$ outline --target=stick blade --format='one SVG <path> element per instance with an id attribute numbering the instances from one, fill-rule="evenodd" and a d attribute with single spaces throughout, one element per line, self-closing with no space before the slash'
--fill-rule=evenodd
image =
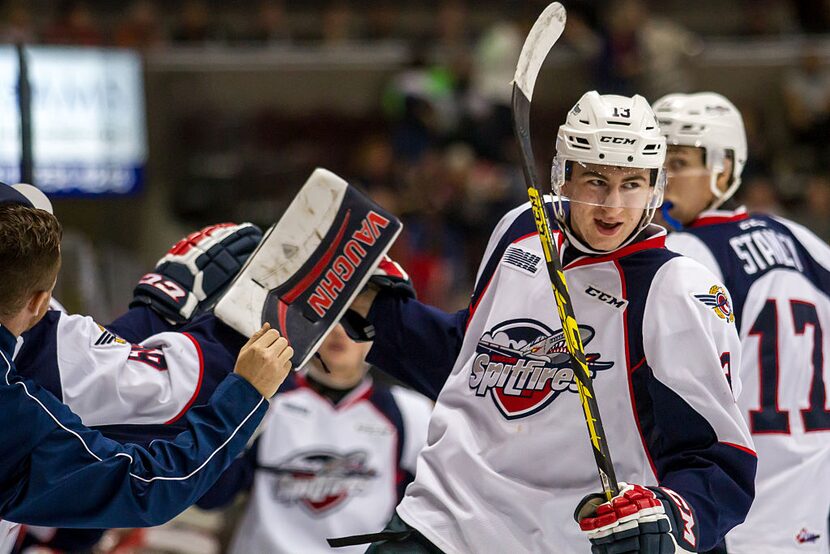
<path id="1" fill-rule="evenodd" d="M 514 83 L 522 92 L 528 101 L 532 100 L 533 90 L 542 65 L 551 49 L 563 32 L 566 21 L 566 9 L 558 2 L 554 2 L 547 6 L 531 28 L 522 48 L 514 77 Z"/>

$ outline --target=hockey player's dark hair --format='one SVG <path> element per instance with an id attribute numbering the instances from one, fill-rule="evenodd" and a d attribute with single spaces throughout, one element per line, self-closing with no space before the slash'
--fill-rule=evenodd
<path id="1" fill-rule="evenodd" d="M 60 265 L 60 243 L 62 236 L 62 228 L 55 216 L 43 210 L 16 204 L 0 204 L 0 316 L 12 316 L 20 312 L 33 293 L 50 290 L 57 276 Z"/>

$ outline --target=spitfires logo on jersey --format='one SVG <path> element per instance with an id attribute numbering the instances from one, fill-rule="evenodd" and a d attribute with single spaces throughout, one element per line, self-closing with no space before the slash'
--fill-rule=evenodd
<path id="1" fill-rule="evenodd" d="M 712 309 L 719 318 L 725 320 L 730 323 L 734 323 L 735 317 L 729 299 L 724 288 L 718 285 L 713 285 L 709 290 L 709 294 L 692 294 L 692 296 L 708 307 Z"/>
<path id="2" fill-rule="evenodd" d="M 480 397 L 490 396 L 502 415 L 508 419 L 523 418 L 542 410 L 563 392 L 578 393 L 563 332 L 559 330 L 555 332 L 540 322 L 529 319 L 517 319 L 503 322 L 497 325 L 479 339 L 469 379 L 469 387 Z M 599 371 L 613 368 L 614 362 L 600 360 L 599 353 L 585 353 L 592 379 Z M 584 325 L 579 325 L 583 345 L 588 346 L 595 334 L 594 329 Z"/>
<path id="3" fill-rule="evenodd" d="M 319 516 L 344 503 L 351 497 L 361 494 L 377 476 L 377 472 L 367 466 L 367 453 L 360 451 L 343 454 L 327 451 L 315 451 L 296 454 L 276 466 L 263 466 L 259 468 L 276 476 L 275 491 L 277 499 L 286 504 L 300 503 L 314 516 Z"/>

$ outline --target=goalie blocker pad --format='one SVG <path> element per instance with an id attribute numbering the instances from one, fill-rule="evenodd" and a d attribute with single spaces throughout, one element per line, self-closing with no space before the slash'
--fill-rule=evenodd
<path id="1" fill-rule="evenodd" d="M 332 172 L 318 168 L 307 181 L 278 222 L 267 231 L 262 241 L 215 307 L 215 316 L 248 338 L 266 321 L 289 341 L 294 350 L 292 361 L 295 370 L 303 367 L 366 284 L 375 269 L 402 229 L 402 223 Z"/>

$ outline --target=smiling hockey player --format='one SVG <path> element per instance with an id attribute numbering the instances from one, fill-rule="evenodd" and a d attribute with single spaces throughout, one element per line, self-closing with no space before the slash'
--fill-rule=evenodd
<path id="1" fill-rule="evenodd" d="M 667 157 L 670 174 L 667 199 L 672 201 L 667 220 L 684 231 L 669 235 L 667 247 L 699 260 L 724 282 L 732 294 L 734 317 L 740 333 L 744 352 L 740 366 L 732 360 L 731 370 L 739 375 L 744 385 L 739 404 L 749 424 L 759 455 L 756 498 L 745 523 L 726 536 L 726 550 L 730 553 L 830 552 L 827 530 L 830 497 L 830 413 L 827 388 L 830 376 L 825 354 L 830 346 L 830 333 L 821 332 L 830 325 L 830 248 L 808 230 L 786 219 L 764 214 L 748 214 L 745 209 L 727 203 L 741 183 L 741 172 L 747 159 L 747 143 L 741 114 L 725 97 L 712 93 L 667 95 L 653 105 L 669 144 Z"/>
<path id="2" fill-rule="evenodd" d="M 557 225 L 554 229 L 604 423 L 617 476 L 626 483 L 611 505 L 593 501 L 599 485 L 539 239 L 529 204 L 509 212 L 491 236 L 468 309 L 449 315 L 381 288 L 362 295 L 352 308 L 378 326 L 368 360 L 437 399 L 427 445 L 419 458 L 416 477 L 385 533 L 375 536 L 370 552 L 534 552 L 585 553 L 593 542 L 595 552 L 692 552 L 711 548 L 734 526 L 743 521 L 752 500 L 756 460 L 750 437 L 724 373 L 725 362 L 737 363 L 740 348 L 726 289 L 704 266 L 664 249 L 665 231 L 650 222 L 663 197 L 665 143 L 650 107 L 642 97 L 601 96 L 591 91 L 578 101 L 559 130 L 552 179 Z M 573 522 L 575 508 L 580 525 Z"/>

